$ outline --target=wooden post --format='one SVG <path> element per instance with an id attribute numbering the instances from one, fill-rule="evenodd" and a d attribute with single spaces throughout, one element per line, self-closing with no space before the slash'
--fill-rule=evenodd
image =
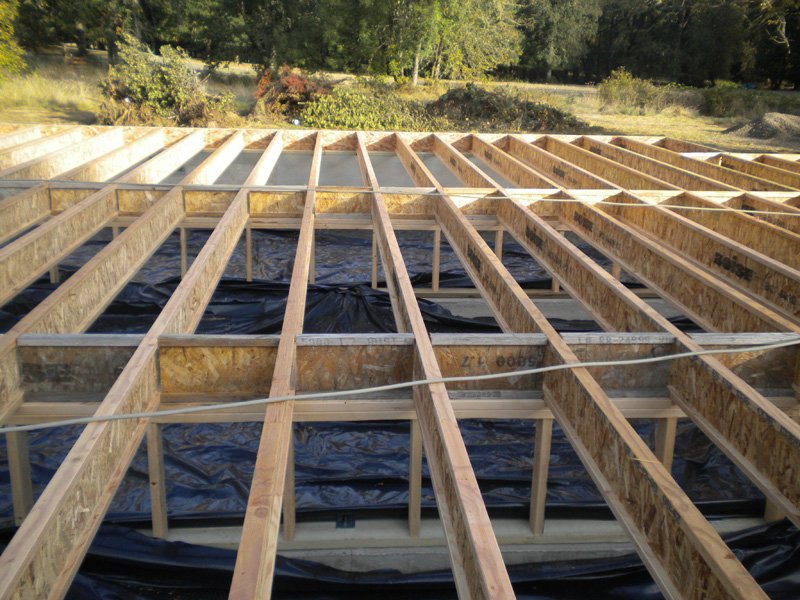
<path id="1" fill-rule="evenodd" d="M 187 230 L 183 227 L 179 227 L 180 241 L 180 260 L 181 278 L 185 277 L 187 270 Z"/>
<path id="2" fill-rule="evenodd" d="M 28 515 L 33 504 L 33 496 L 29 452 L 28 434 L 24 432 L 6 433 L 6 440 L 15 524 L 20 525 Z"/>
<path id="3" fill-rule="evenodd" d="M 371 286 L 374 290 L 378 288 L 378 254 L 377 239 L 373 230 L 371 234 L 372 248 L 371 271 Z"/>
<path id="4" fill-rule="evenodd" d="M 164 462 L 162 426 L 152 422 L 147 425 L 146 437 L 147 445 L 148 467 L 150 486 L 152 535 L 157 538 L 165 539 L 168 531 L 168 513 L 166 489 L 166 476 Z"/>
<path id="5" fill-rule="evenodd" d="M 438 293 L 440 286 L 441 236 L 441 230 L 438 226 L 434 231 L 433 240 L 432 276 L 432 290 Z"/>
<path id="6" fill-rule="evenodd" d="M 531 529 L 534 535 L 538 536 L 543 534 L 549 465 L 551 453 L 552 429 L 553 419 L 538 419 L 536 423 L 535 442 L 533 460 L 533 469 L 529 520 Z"/>
<path id="7" fill-rule="evenodd" d="M 418 421 L 415 419 L 410 421 L 410 438 L 409 443 L 410 447 L 409 458 L 409 491 L 408 518 L 409 534 L 411 537 L 418 538 L 420 534 L 421 520 L 421 497 L 422 475 L 422 439 Z"/>
<path id="8" fill-rule="evenodd" d="M 502 228 L 495 231 L 495 237 L 494 250 L 496 255 L 498 259 L 502 261 L 503 251 L 503 243 L 504 231 Z"/>
<path id="9" fill-rule="evenodd" d="M 654 436 L 655 438 L 655 454 L 669 472 L 671 472 L 674 453 L 677 423 L 677 417 L 669 417 L 656 420 Z"/>
<path id="10" fill-rule="evenodd" d="M 311 247 L 309 259 L 309 269 L 308 282 L 313 285 L 315 282 L 315 239 L 316 235 L 313 231 L 311 239 Z"/>
<path id="11" fill-rule="evenodd" d="M 619 280 L 621 276 L 621 268 L 618 262 L 612 262 L 611 269 L 611 274 L 615 279 Z"/>
<path id="12" fill-rule="evenodd" d="M 252 236 L 251 227 L 247 226 L 245 229 L 245 253 L 246 282 L 252 282 L 253 278 L 252 267 Z"/>
<path id="13" fill-rule="evenodd" d="M 294 434 L 292 429 L 288 446 L 288 455 L 286 471 L 286 479 L 283 503 L 283 540 L 288 541 L 293 540 L 295 535 L 296 521 L 295 461 L 294 438 Z"/>

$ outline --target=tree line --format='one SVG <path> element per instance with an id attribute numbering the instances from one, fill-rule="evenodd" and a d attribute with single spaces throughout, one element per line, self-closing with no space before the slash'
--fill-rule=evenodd
<path id="1" fill-rule="evenodd" d="M 106 49 L 113 55 L 122 32 L 130 32 L 152 48 L 174 44 L 212 65 L 234 61 L 249 62 L 264 67 L 285 64 L 306 68 L 391 75 L 397 77 L 472 78 L 495 74 L 529 80 L 598 81 L 621 65 L 638 76 L 701 86 L 728 79 L 779 86 L 783 83 L 800 84 L 800 0 L 219 0 L 0 0 L 2 4 L 18 4 L 15 32 L 21 46 L 31 49 L 54 43 L 75 42 L 82 53 L 91 47 Z"/>

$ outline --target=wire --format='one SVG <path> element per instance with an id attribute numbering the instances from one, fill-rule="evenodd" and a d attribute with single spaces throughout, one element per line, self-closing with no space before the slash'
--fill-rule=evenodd
<path id="1" fill-rule="evenodd" d="M 741 347 L 683 352 L 655 357 L 621 360 L 579 362 L 490 374 L 446 377 L 417 380 L 357 389 L 271 397 L 224 403 L 148 412 L 140 412 L 69 419 L 28 425 L 13 426 L 0 428 L 0 434 L 32 431 L 57 427 L 123 420 L 162 417 L 269 404 L 286 401 L 346 397 L 408 388 L 423 385 L 492 380 L 539 374 L 567 369 L 635 365 L 655 363 L 700 356 L 764 351 L 800 345 L 800 334 L 783 341 L 774 343 Z"/>

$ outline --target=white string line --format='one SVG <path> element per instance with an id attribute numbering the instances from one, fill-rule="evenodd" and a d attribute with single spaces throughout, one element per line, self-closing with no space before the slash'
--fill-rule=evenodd
<path id="1" fill-rule="evenodd" d="M 141 412 L 78 418 L 26 425 L 12 426 L 0 428 L 0 434 L 32 431 L 57 427 L 123 420 L 162 417 L 261 405 L 292 400 L 304 400 L 346 397 L 408 388 L 422 385 L 491 380 L 525 376 L 569 369 L 649 364 L 706 355 L 731 354 L 763 351 L 800 345 L 800 334 L 783 341 L 775 343 L 722 349 L 709 349 L 671 354 L 655 357 L 621 360 L 594 361 L 563 364 L 490 374 L 446 377 L 417 380 L 357 389 L 260 398 L 248 400 L 147 412 Z"/>

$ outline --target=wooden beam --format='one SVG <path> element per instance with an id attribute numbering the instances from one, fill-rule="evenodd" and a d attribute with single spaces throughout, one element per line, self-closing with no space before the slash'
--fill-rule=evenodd
<path id="1" fill-rule="evenodd" d="M 65 594 L 130 462 L 138 448 L 146 429 L 147 419 L 97 422 L 87 425 L 64 461 L 0 558 L 0 598 L 23 597 L 59 597 Z M 248 218 L 246 191 L 240 191 L 183 280 L 106 396 L 96 414 L 100 416 L 156 409 L 159 400 L 157 356 L 159 336 L 166 333 L 192 333 L 199 322 Z M 218 170 L 225 156 L 228 161 L 233 159 L 230 148 L 223 145 L 202 165 L 183 180 L 203 179 L 203 169 Z M 171 201 L 179 218 L 182 213 L 181 189 L 178 185 L 155 206 Z M 136 229 L 135 224 L 120 236 L 117 243 Z"/>
<path id="2" fill-rule="evenodd" d="M 292 418 L 294 401 L 267 404 L 250 493 L 229 596 L 232 600 L 251 598 L 270 598 L 271 591 L 290 446 L 292 442 Z M 322 149 L 322 135 L 317 132 L 301 229 L 296 252 L 287 302 L 270 391 L 270 397 L 294 395 L 296 383 L 296 336 L 302 332 L 309 272 L 311 245 L 313 239 L 316 190 L 318 186 Z"/>
<path id="3" fill-rule="evenodd" d="M 600 250 L 665 298 L 677 305 L 698 324 L 711 331 L 793 331 L 795 326 L 792 321 L 760 304 L 734 288 L 695 266 L 682 257 L 639 233 L 610 215 L 584 202 L 577 201 L 558 205 L 563 221 L 572 226 L 575 233 Z"/>
<path id="4" fill-rule="evenodd" d="M 146 428 L 148 471 L 150 487 L 151 515 L 152 536 L 158 538 L 165 539 L 168 531 L 168 514 L 166 488 L 166 477 L 164 461 L 162 425 L 150 421 Z"/>
<path id="5" fill-rule="evenodd" d="M 0 338 L 0 422 L 14 410 L 22 398 L 16 354 L 16 341 L 21 334 L 34 332 L 49 333 L 82 332 L 101 314 L 116 295 L 172 232 L 183 216 L 180 187 L 176 187 L 90 260 L 76 273 Z"/>
<path id="6" fill-rule="evenodd" d="M 648 174 L 651 170 L 650 168 L 638 170 L 595 153 L 551 136 L 543 136 L 534 143 L 549 152 L 567 161 L 571 164 L 582 168 L 593 173 L 617 186 L 631 190 L 635 189 L 660 190 L 679 189 L 674 186 Z"/>
<path id="7" fill-rule="evenodd" d="M 800 173 L 796 173 L 791 171 L 762 163 L 744 159 L 727 153 L 721 153 L 718 159 L 720 166 L 753 176 L 764 180 L 771 181 L 786 187 L 794 189 L 800 189 Z"/>
<path id="8" fill-rule="evenodd" d="M 800 233 L 792 233 L 786 229 L 741 212 L 726 209 L 726 205 L 709 200 L 699 195 L 686 193 L 666 201 L 671 211 L 684 218 L 689 219 L 711 230 L 761 254 L 771 258 L 793 269 L 800 269 Z M 678 206 L 686 208 L 670 208 L 673 206 Z M 699 210 L 690 210 L 696 206 Z M 800 219 L 800 210 L 796 218 Z M 705 208 L 716 210 L 702 210 Z"/>
<path id="9" fill-rule="evenodd" d="M 800 427 L 714 358 L 702 356 L 693 359 L 680 360 L 671 370 L 670 386 L 678 404 L 745 473 L 771 499 L 796 523 L 800 523 L 800 488 L 793 465 L 800 464 Z M 503 199 L 498 206 L 498 215 L 517 235 L 521 244 L 553 271 L 570 287 L 575 298 L 595 314 L 607 315 L 604 321 L 613 327 L 628 331 L 641 331 L 656 328 L 674 335 L 680 351 L 700 351 L 700 347 L 563 238 L 546 224 L 532 223 L 527 211 L 509 199 Z M 657 429 L 657 448 L 659 457 L 667 468 L 671 463 L 674 440 L 674 422 L 664 422 Z M 766 453 L 753 448 L 755 440 L 763 440 Z M 608 243 L 614 242 L 612 234 L 605 232 L 601 238 Z M 561 247 L 561 254 L 545 244 L 545 240 Z M 585 230 L 594 231 L 594 225 L 589 221 L 582 222 Z M 733 411 L 741 414 L 732 425 L 730 415 Z M 715 407 L 710 398 L 719 399 L 723 407 Z M 612 293 L 597 296 L 595 291 L 604 289 Z M 630 231 L 617 238 L 630 237 Z M 631 312 L 641 315 L 638 321 Z M 686 378 L 687 373 L 691 373 L 694 379 Z M 800 332 L 799 326 L 789 330 Z M 664 225 L 659 230 L 664 237 Z M 654 219 L 649 212 L 646 218 Z"/>
<path id="10" fill-rule="evenodd" d="M 791 160 L 780 155 L 765 154 L 753 159 L 756 161 L 774 167 L 781 169 L 785 171 L 790 171 L 794 173 L 800 174 L 800 164 L 795 160 Z"/>
<path id="11" fill-rule="evenodd" d="M 742 210 L 754 210 L 763 212 L 755 214 L 751 214 L 752 217 L 764 222 L 766 222 L 782 228 L 795 234 L 800 234 L 800 209 L 772 200 L 765 198 L 761 198 L 754 194 L 743 194 L 745 195 L 735 197 L 724 203 L 729 207 Z"/>
<path id="12" fill-rule="evenodd" d="M 754 245 L 779 255 L 800 253 L 800 238 L 789 233 L 771 236 L 760 223 L 740 214 L 720 212 L 694 211 L 673 211 L 641 201 L 633 195 L 624 192 L 609 199 L 613 204 L 598 205 L 601 210 L 619 221 L 647 235 L 655 242 L 668 247 L 694 260 L 732 286 L 746 291 L 758 300 L 768 303 L 777 311 L 783 313 L 796 322 L 800 321 L 800 274 L 800 256 L 787 256 L 784 262 L 751 249 Z M 699 221 L 721 223 L 717 228 L 724 228 L 724 232 L 736 236 L 738 240 L 729 238 L 702 225 Z M 780 240 L 789 252 L 780 250 L 770 251 L 766 244 L 759 242 L 759 236 L 768 243 Z M 695 202 L 702 206 L 702 202 L 687 194 L 686 201 L 690 207 Z"/>
<path id="13" fill-rule="evenodd" d="M 606 396 L 602 389 L 584 368 L 575 369 L 544 375 L 545 397 L 556 419 L 622 525 L 631 537 L 645 564 L 667 597 L 765 597 L 763 592 L 740 563 L 732 560 L 730 551 Z M 577 358 L 538 310 L 496 260 L 488 247 L 447 196 L 442 195 L 436 205 L 437 216 L 451 244 L 466 260 L 463 265 L 476 284 L 495 300 L 492 304 L 503 311 L 502 321 L 516 331 L 539 330 L 548 337 L 547 361 L 568 363 L 577 362 Z M 504 282 L 502 289 L 494 283 L 498 278 Z"/>
<path id="14" fill-rule="evenodd" d="M 613 215 L 619 220 L 642 230 L 678 251 L 693 258 L 734 285 L 741 287 L 751 293 L 772 303 L 776 310 L 784 312 L 792 320 L 796 320 L 800 314 L 800 300 L 794 291 L 800 286 L 800 273 L 771 258 L 752 251 L 696 224 L 679 214 L 674 214 L 657 206 L 649 205 L 647 209 L 624 206 L 625 202 L 632 204 L 646 204 L 631 194 L 625 192 L 610 199 L 621 206 L 600 205 L 603 211 Z M 560 148 L 565 158 L 572 158 L 571 151 L 565 153 L 564 142 L 554 140 L 546 145 L 551 149 Z M 748 221 L 751 230 L 745 228 L 743 235 L 752 230 L 747 240 L 759 237 L 755 230 L 763 229 L 760 224 L 754 225 Z M 517 236 L 523 239 L 525 235 L 520 229 L 521 221 L 506 220 L 506 227 L 516 226 Z M 494 182 L 484 175 L 476 175 L 473 185 L 490 184 Z M 457 165 L 467 161 L 463 157 L 459 160 L 452 156 L 448 158 Z M 791 264 L 799 259 L 791 256 L 787 264 Z M 797 254 L 800 247 L 795 248 L 790 245 L 789 254 L 793 249 Z M 502 150 L 495 150 L 494 155 L 502 155 Z M 601 293 L 602 288 L 594 287 L 596 293 Z M 564 170 L 569 168 L 568 163 L 563 163 Z M 769 242 L 774 242 L 774 237 L 767 237 Z M 510 165 L 506 160 L 505 169 Z M 705 212 L 704 215 L 718 214 Z"/>
<path id="15" fill-rule="evenodd" d="M 77 166 L 73 169 L 61 175 L 61 179 L 76 181 L 91 181 L 104 182 L 110 180 L 163 148 L 166 142 L 164 129 L 158 128 L 106 154 Z"/>
<path id="16" fill-rule="evenodd" d="M 557 187 L 562 185 L 568 188 L 597 189 L 610 189 L 614 187 L 612 183 L 579 166 L 570 164 L 568 169 L 564 169 L 564 160 L 538 146 L 532 145 L 513 135 L 509 135 L 505 140 L 505 149 L 508 154 L 521 160 L 549 180 L 557 182 Z"/>
<path id="17" fill-rule="evenodd" d="M 33 160 L 51 153 L 81 142 L 96 134 L 94 130 L 88 127 L 77 126 L 58 132 L 48 136 L 34 139 L 21 144 L 9 147 L 0 152 L 0 171 Z"/>
<path id="18" fill-rule="evenodd" d="M 536 171 L 520 160 L 505 152 L 498 152 L 496 147 L 476 135 L 470 135 L 470 146 L 473 154 L 486 163 L 503 174 L 513 174 L 513 183 L 522 188 L 557 188 L 558 186 L 551 180 Z"/>
<path id="19" fill-rule="evenodd" d="M 420 534 L 421 522 L 421 501 L 422 479 L 422 465 L 423 445 L 419 422 L 416 420 L 410 420 L 409 445 L 409 490 L 408 513 L 408 521 L 409 535 L 414 538 L 418 538 Z"/>
<path id="20" fill-rule="evenodd" d="M 33 504 L 33 497 L 32 482 L 30 466 L 28 433 L 24 432 L 15 432 L 6 435 L 7 454 L 15 524 L 20 525 L 28 515 Z"/>
<path id="21" fill-rule="evenodd" d="M 0 244 L 12 238 L 19 235 L 29 228 L 41 222 L 50 215 L 51 203 L 49 188 L 49 184 L 41 184 L 4 199 L 0 199 Z"/>
<path id="22" fill-rule="evenodd" d="M 200 130 L 187 134 L 155 156 L 117 180 L 120 183 L 158 183 L 205 148 L 205 132 Z"/>
<path id="23" fill-rule="evenodd" d="M 442 383 L 413 387 L 413 397 L 438 506 L 448 544 L 454 578 L 460 598 L 513 598 L 514 594 L 458 425 L 446 388 Z M 417 379 L 441 378 L 441 372 L 410 282 L 382 195 L 376 191 L 373 195 L 373 215 L 382 262 L 391 294 L 398 332 L 412 332 L 415 340 L 415 372 Z M 373 191 L 378 189 L 378 183 L 371 166 L 362 134 L 358 131 L 358 155 Z"/>
<path id="24" fill-rule="evenodd" d="M 617 137 L 611 140 L 611 144 L 618 146 L 637 153 L 703 176 L 742 190 L 759 191 L 786 191 L 790 188 L 713 164 L 687 157 L 667 149 L 626 137 Z"/>
<path id="25" fill-rule="evenodd" d="M 21 127 L 4 134 L 0 138 L 0 150 L 5 150 L 40 138 L 46 135 L 44 131 L 44 126 L 40 125 L 31 125 L 33 126 Z"/>
<path id="26" fill-rule="evenodd" d="M 182 187 L 177 185 L 123 233 L 88 262 L 73 276 L 0 338 L 0 422 L 6 419 L 24 398 L 17 356 L 17 340 L 21 334 L 32 332 L 80 332 L 89 326 L 173 230 L 183 216 Z"/>
<path id="27" fill-rule="evenodd" d="M 110 186 L 99 191 L 10 244 L 0 249 L 0 306 L 6 303 L 50 268 L 69 255 L 110 223 L 117 214 L 116 187 Z"/>
<path id="28" fill-rule="evenodd" d="M 757 331 L 768 330 L 793 331 L 792 321 L 773 311 L 759 305 L 742 293 L 693 265 L 688 261 L 585 202 L 577 201 L 573 203 L 533 203 L 531 207 L 560 215 L 563 221 L 571 225 L 576 233 L 602 249 L 616 262 L 642 279 L 662 296 L 677 305 L 697 323 L 710 330 L 737 331 Z M 570 165 L 562 160 L 561 169 L 568 169 Z M 518 236 L 524 238 L 516 223 Z M 506 221 L 507 228 L 513 226 Z"/>
<path id="29" fill-rule="evenodd" d="M 125 131 L 120 128 L 111 128 L 98 135 L 24 163 L 15 165 L 0 171 L 0 179 L 13 179 L 17 180 L 34 179 L 44 180 L 58 176 L 86 162 L 90 161 L 122 146 L 125 142 Z"/>
<path id="30" fill-rule="evenodd" d="M 671 473 L 675 446 L 677 422 L 677 418 L 673 417 L 663 418 L 655 421 L 654 437 L 655 447 L 654 453 L 664 465 L 667 471 Z"/>
<path id="31" fill-rule="evenodd" d="M 296 400 L 292 422 L 366 421 L 385 420 L 409 421 L 415 418 L 415 409 L 411 395 L 355 400 Z M 540 393 L 516 392 L 503 395 L 504 390 L 487 390 L 484 397 L 476 396 L 474 392 L 463 393 L 456 390 L 449 392 L 456 419 L 524 419 L 529 420 L 552 419 L 553 415 Z M 99 407 L 102 393 L 64 394 L 54 401 L 42 401 L 40 394 L 32 394 L 7 422 L 14 425 L 44 423 L 59 419 L 91 417 Z M 688 418 L 681 408 L 665 393 L 658 396 L 647 395 L 641 396 L 609 396 L 610 400 L 626 419 L 648 419 L 656 421 L 672 418 L 684 419 Z M 265 413 L 256 407 L 232 407 L 227 410 L 199 410 L 191 414 L 157 417 L 151 421 L 160 424 L 177 424 L 263 422 Z M 159 407 L 165 410 L 192 407 L 199 409 L 221 402 L 239 400 L 253 395 L 215 396 L 211 399 L 200 399 L 196 402 L 191 402 L 181 395 L 162 395 Z M 800 403 L 792 396 L 770 396 L 765 399 L 796 421 L 800 418 Z M 443 348 L 435 348 L 438 360 L 447 351 Z M 472 358 L 476 354 L 463 352 L 461 360 Z M 304 369 L 314 369 L 310 364 L 303 364 Z M 457 371 L 453 365 L 447 365 L 448 370 Z M 652 390 L 642 390 L 643 394 L 652 394 Z M 318 351 L 313 355 L 322 356 Z"/>
<path id="32" fill-rule="evenodd" d="M 735 188 L 715 180 L 664 162 L 634 152 L 619 146 L 615 146 L 591 136 L 582 136 L 572 142 L 583 149 L 626 166 L 648 174 L 671 185 L 686 190 L 709 190 L 716 191 L 735 190 Z"/>

